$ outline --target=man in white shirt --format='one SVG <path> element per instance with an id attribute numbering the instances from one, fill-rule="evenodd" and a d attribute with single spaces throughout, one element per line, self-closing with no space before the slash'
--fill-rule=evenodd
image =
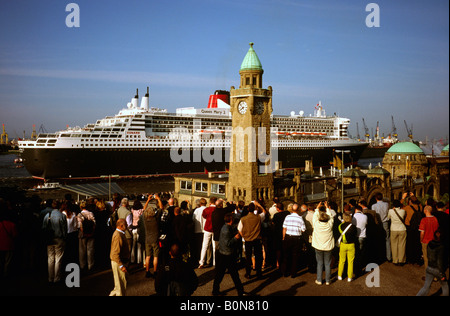
<path id="1" fill-rule="evenodd" d="M 355 206 L 355 211 L 352 222 L 355 225 L 357 230 L 358 244 L 356 248 L 355 263 L 355 271 L 358 276 L 362 271 L 365 267 L 366 257 L 366 236 L 367 216 L 362 212 L 362 208 L 359 204 Z"/>
<path id="2" fill-rule="evenodd" d="M 282 266 L 281 270 L 284 276 L 288 276 L 288 268 L 290 265 L 290 272 L 291 278 L 295 278 L 297 270 L 298 259 L 302 249 L 302 241 L 301 237 L 302 233 L 306 230 L 306 227 L 302 217 L 298 214 L 301 210 L 297 206 L 296 210 L 286 217 L 283 223 L 283 255 Z"/>
<path id="3" fill-rule="evenodd" d="M 200 255 L 202 247 L 204 228 L 205 219 L 202 215 L 203 211 L 206 207 L 207 202 L 205 198 L 201 198 L 198 202 L 199 207 L 196 208 L 193 213 L 194 231 L 194 245 L 193 254 L 194 258 L 198 261 L 200 260 Z"/>

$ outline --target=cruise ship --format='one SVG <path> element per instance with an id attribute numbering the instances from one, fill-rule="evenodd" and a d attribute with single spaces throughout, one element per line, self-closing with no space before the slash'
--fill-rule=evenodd
<path id="1" fill-rule="evenodd" d="M 218 90 L 209 97 L 208 107 L 202 108 L 178 108 L 175 113 L 170 113 L 166 110 L 149 106 L 149 88 L 140 101 L 138 92 L 117 115 L 106 117 L 83 127 L 75 127 L 53 133 L 39 133 L 36 139 L 19 141 L 20 154 L 26 168 L 33 177 L 45 179 L 88 178 L 110 175 L 134 176 L 163 175 L 220 171 L 226 171 L 228 167 L 232 120 L 229 103 L 230 93 L 224 90 Z M 271 150 L 277 150 L 278 166 L 285 169 L 305 166 L 305 160 L 312 160 L 314 167 L 329 166 L 333 159 L 333 150 L 350 150 L 344 161 L 356 163 L 367 144 L 350 138 L 348 134 L 349 119 L 335 115 L 327 116 L 320 101 L 314 108 L 313 114 L 305 115 L 303 111 L 293 112 L 288 115 L 271 115 Z"/>

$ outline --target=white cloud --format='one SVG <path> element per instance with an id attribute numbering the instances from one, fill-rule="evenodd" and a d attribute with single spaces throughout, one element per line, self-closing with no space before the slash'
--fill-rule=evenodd
<path id="1" fill-rule="evenodd" d="M 150 72 L 128 71 L 115 71 L 93 70 L 81 70 L 41 69 L 11 68 L 0 69 L 0 75 L 9 76 L 39 77 L 44 78 L 70 79 L 84 80 L 107 81 L 129 83 L 151 83 L 152 85 L 156 85 L 176 87 L 202 87 L 210 85 L 217 80 L 217 78 L 179 73 L 166 73 Z"/>

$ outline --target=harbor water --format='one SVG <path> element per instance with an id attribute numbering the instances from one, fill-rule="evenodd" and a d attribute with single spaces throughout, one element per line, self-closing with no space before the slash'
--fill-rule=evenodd
<path id="1" fill-rule="evenodd" d="M 31 176 L 29 172 L 22 166 L 24 165 L 14 163 L 14 159 L 19 158 L 19 155 L 14 153 L 5 153 L 0 155 L 0 179 L 5 180 L 13 181 L 16 179 L 30 178 Z M 358 160 L 358 165 L 362 168 L 368 168 L 371 164 L 373 168 L 377 165 L 382 162 L 382 158 L 363 158 Z"/>
<path id="2" fill-rule="evenodd" d="M 37 185 L 42 185 L 44 180 L 33 178 L 25 167 L 19 167 L 22 165 L 13 161 L 20 156 L 14 153 L 4 153 L 0 155 L 0 189 L 3 187 L 18 187 L 27 191 L 29 195 L 38 194 L 42 199 L 53 198 L 62 199 L 68 191 L 59 189 L 33 190 Z M 147 178 L 122 178 L 113 180 L 126 192 L 127 196 L 136 196 L 141 194 L 167 192 L 174 191 L 174 182 L 173 177 L 167 176 L 156 176 Z M 90 182 L 107 182 L 107 180 L 101 179 L 92 179 L 88 180 L 82 179 L 66 179 L 59 184 L 78 184 Z"/>
<path id="3" fill-rule="evenodd" d="M 28 196 L 37 195 L 43 200 L 50 198 L 63 199 L 65 194 L 69 191 L 62 189 L 47 189 L 43 190 L 35 189 L 38 185 L 43 185 L 43 180 L 34 178 L 30 174 L 22 164 L 18 164 L 13 161 L 20 156 L 15 153 L 4 153 L 0 155 L 0 189 L 3 187 L 17 187 L 26 191 Z M 120 178 L 114 180 L 123 190 L 130 197 L 137 196 L 143 194 L 166 192 L 173 192 L 175 187 L 174 182 L 174 178 L 170 176 L 154 176 L 146 178 Z M 106 182 L 107 180 L 98 178 L 96 179 L 71 179 L 59 180 L 60 184 L 77 184 Z M 374 167 L 381 163 L 382 158 L 367 158 L 358 160 L 358 166 L 364 169 L 368 169 L 370 165 Z M 78 196 L 81 199 L 86 198 L 83 196 Z"/>
<path id="4" fill-rule="evenodd" d="M 22 164 L 18 164 L 14 163 L 15 159 L 19 158 L 19 155 L 14 153 L 2 153 L 0 156 L 0 178 L 8 178 L 12 179 L 17 178 L 26 178 L 31 176 L 28 171 L 24 168 Z"/>

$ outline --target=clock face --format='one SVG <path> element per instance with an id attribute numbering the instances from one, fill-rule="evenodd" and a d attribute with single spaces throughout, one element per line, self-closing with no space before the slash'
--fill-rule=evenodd
<path id="1" fill-rule="evenodd" d="M 238 110 L 240 114 L 245 114 L 247 110 L 247 106 L 248 107 L 246 102 L 242 101 L 243 102 L 240 102 L 238 106 Z"/>
<path id="2" fill-rule="evenodd" d="M 255 108 L 256 114 L 260 114 L 259 115 L 263 113 L 264 111 L 264 103 L 262 102 L 257 102 Z"/>

